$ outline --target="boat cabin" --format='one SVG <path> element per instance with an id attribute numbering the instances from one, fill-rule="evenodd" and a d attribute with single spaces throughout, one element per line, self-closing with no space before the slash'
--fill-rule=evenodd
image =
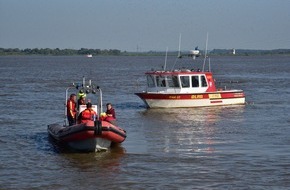
<path id="1" fill-rule="evenodd" d="M 212 92 L 216 91 L 214 80 L 211 72 L 200 72 L 188 70 L 175 70 L 173 71 L 156 71 L 146 72 L 147 83 L 147 87 L 146 91 L 149 93 L 172 93 L 197 93 Z"/>

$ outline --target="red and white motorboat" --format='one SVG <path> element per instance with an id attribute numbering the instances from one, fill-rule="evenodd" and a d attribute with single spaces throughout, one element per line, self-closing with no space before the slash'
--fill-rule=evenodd
<path id="1" fill-rule="evenodd" d="M 92 105 L 92 109 L 97 113 L 97 117 L 85 123 L 76 124 L 69 127 L 66 120 L 66 100 L 65 102 L 65 106 L 64 125 L 58 124 L 57 123 L 48 125 L 47 129 L 50 136 L 55 140 L 60 143 L 67 145 L 71 148 L 78 151 L 84 151 L 89 152 L 93 151 L 96 152 L 102 150 L 107 150 L 112 144 L 121 143 L 126 139 L 126 131 L 123 129 L 107 121 L 103 121 L 100 116 L 102 112 L 102 92 L 100 88 L 95 86 L 91 84 L 90 80 L 88 85 L 86 83 L 84 77 L 82 85 L 77 85 L 73 84 L 73 87 L 68 87 L 66 90 L 66 99 L 67 101 L 68 96 L 68 89 L 75 88 L 83 90 L 86 94 L 99 95 L 97 100 L 98 104 Z M 87 107 L 84 105 L 80 105 L 80 108 L 78 114 L 79 114 Z"/>
<path id="2" fill-rule="evenodd" d="M 245 104 L 245 95 L 243 90 L 227 90 L 217 89 L 215 85 L 215 81 L 211 72 L 199 72 L 188 70 L 175 70 L 173 71 L 154 71 L 146 72 L 147 80 L 147 87 L 146 91 L 140 92 L 135 94 L 141 98 L 149 108 L 166 108 L 189 107 L 216 106 L 224 105 L 228 105 Z"/>
<path id="3" fill-rule="evenodd" d="M 161 70 L 151 71 L 145 73 L 147 80 L 147 85 L 145 90 L 141 92 L 134 93 L 142 99 L 148 108 L 177 108 L 194 107 L 213 106 L 230 105 L 245 104 L 245 95 L 243 90 L 234 90 L 218 89 L 215 84 L 215 80 L 213 76 L 212 72 L 208 71 L 204 71 L 204 67 L 206 62 L 206 53 L 205 56 L 203 66 L 203 70 L 195 69 Z M 189 56 L 195 60 L 195 57 L 199 56 L 199 52 L 196 47 L 196 54 L 190 53 Z M 178 59 L 182 57 L 179 51 Z M 164 68 L 166 68 L 166 60 L 165 64 Z M 209 69 L 210 71 L 210 61 L 209 63 Z"/>

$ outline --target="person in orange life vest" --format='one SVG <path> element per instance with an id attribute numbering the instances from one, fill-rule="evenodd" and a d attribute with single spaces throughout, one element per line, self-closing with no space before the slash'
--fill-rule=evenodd
<path id="1" fill-rule="evenodd" d="M 116 125 L 116 116 L 114 108 L 113 108 L 111 103 L 107 103 L 106 106 L 107 106 L 106 117 L 105 116 L 104 120 L 109 122 L 115 125 Z"/>
<path id="2" fill-rule="evenodd" d="M 81 123 L 85 123 L 89 121 L 93 121 L 94 119 L 94 117 L 95 119 L 97 115 L 96 112 L 92 109 L 92 105 L 89 101 L 86 105 L 88 107 L 80 113 L 78 117 L 78 122 Z"/>
<path id="3" fill-rule="evenodd" d="M 76 96 L 75 94 L 71 94 L 69 99 L 67 101 L 67 118 L 69 122 L 69 126 L 76 124 Z"/>

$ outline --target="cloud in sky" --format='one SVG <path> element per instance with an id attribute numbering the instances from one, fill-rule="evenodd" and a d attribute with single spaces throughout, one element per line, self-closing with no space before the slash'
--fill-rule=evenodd
<path id="1" fill-rule="evenodd" d="M 161 0 L 157 1 L 151 0 L 52 0 L 8 0 L 0 0 L 0 47 L 9 48 L 72 48 L 76 49 L 83 48 L 118 49 L 125 51 L 136 51 L 137 45 L 140 51 L 159 50 L 165 50 L 167 46 L 171 50 L 177 50 L 179 34 L 183 34 L 181 48 L 185 50 L 191 49 L 198 45 L 201 49 L 205 47 L 206 36 L 209 32 L 209 49 L 220 48 L 267 49 L 290 48 L 290 1 L 278 0 L 221 0 L 217 1 L 209 0 L 200 1 L 194 0 Z"/>

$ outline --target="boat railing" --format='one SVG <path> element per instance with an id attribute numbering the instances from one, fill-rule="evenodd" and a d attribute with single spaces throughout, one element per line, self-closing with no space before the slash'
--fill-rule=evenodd
<path id="1" fill-rule="evenodd" d="M 72 86 L 66 88 L 65 92 L 64 115 L 64 125 L 67 126 L 67 101 L 69 97 L 69 91 L 73 89 L 76 89 L 76 91 L 82 90 L 85 92 L 83 93 L 95 95 L 97 99 L 97 104 L 93 104 L 93 109 L 98 113 L 97 116 L 98 121 L 100 119 L 100 115 L 103 111 L 102 95 L 102 91 L 100 87 L 98 86 L 92 85 L 92 83 L 90 79 L 88 83 L 86 83 L 85 78 L 84 76 L 83 79 L 82 84 L 76 83 L 72 83 Z M 79 111 L 80 114 L 81 110 L 82 109 L 86 109 L 86 108 L 85 104 Z"/>

